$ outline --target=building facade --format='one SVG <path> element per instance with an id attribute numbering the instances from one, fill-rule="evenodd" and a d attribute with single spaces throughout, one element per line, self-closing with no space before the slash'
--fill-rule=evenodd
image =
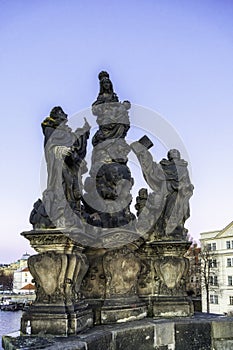
<path id="1" fill-rule="evenodd" d="M 206 287 L 206 283 L 208 283 L 209 305 L 209 312 L 219 314 L 233 314 L 233 221 L 230 224 L 220 231 L 201 232 L 201 245 L 203 258 L 202 259 L 202 311 L 207 313 L 207 305 L 208 301 Z M 208 273 L 203 270 L 205 257 L 208 259 Z M 205 277 L 207 278 L 205 283 Z"/>
<path id="2" fill-rule="evenodd" d="M 33 278 L 28 268 L 27 261 L 29 256 L 27 253 L 22 256 L 22 258 L 18 260 L 17 265 L 18 269 L 14 271 L 13 282 L 13 292 L 19 294 L 25 294 L 34 293 L 35 289 L 34 283 L 33 282 Z"/>

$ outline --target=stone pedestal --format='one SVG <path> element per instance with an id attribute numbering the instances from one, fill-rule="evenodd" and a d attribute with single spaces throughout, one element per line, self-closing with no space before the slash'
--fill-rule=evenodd
<path id="1" fill-rule="evenodd" d="M 184 241 L 170 241 L 156 241 L 145 244 L 141 247 L 140 251 L 143 267 L 139 282 L 139 294 L 142 300 L 148 303 L 149 311 L 149 315 L 156 317 L 172 317 L 189 316 L 193 314 L 193 303 L 187 295 L 185 285 L 185 280 L 189 267 L 189 261 L 184 256 L 190 245 L 190 242 Z"/>
<path id="2" fill-rule="evenodd" d="M 106 252 L 106 248 L 100 248 L 90 247 L 84 252 L 87 257 L 89 265 L 89 268 L 82 282 L 81 287 L 81 292 L 83 296 L 93 311 L 94 320 L 94 324 L 98 325 L 101 324 L 100 315 L 100 311 L 104 301 L 105 295 L 106 275 L 105 277 L 103 266 L 103 257 Z"/>
<path id="3" fill-rule="evenodd" d="M 89 270 L 84 279 L 81 287 L 82 293 L 89 301 L 93 308 L 95 324 L 105 324 L 119 322 L 125 322 L 143 318 L 147 316 L 147 306 L 142 302 L 138 296 L 137 284 L 141 269 L 141 262 L 137 253 L 140 244 L 141 244 L 139 235 L 136 232 L 122 229 L 108 230 L 102 233 L 100 248 L 89 248 L 86 253 L 90 266 Z"/>
<path id="4" fill-rule="evenodd" d="M 33 230 L 29 232 L 23 232 L 22 235 L 29 240 L 31 245 L 39 254 L 31 256 L 28 260 L 28 267 L 34 279 L 36 290 L 36 299 L 32 306 L 23 315 L 21 321 L 21 331 L 24 335 L 28 333 L 35 334 L 43 334 L 64 335 L 75 334 L 87 327 L 92 326 L 93 322 L 92 310 L 88 309 L 88 305 L 80 301 L 79 294 L 80 285 L 88 268 L 88 264 L 86 256 L 82 253 L 83 247 L 76 242 L 69 238 L 69 236 L 58 230 L 47 230 Z"/>
<path id="5" fill-rule="evenodd" d="M 107 252 L 103 258 L 103 263 L 106 279 L 106 294 L 103 306 L 101 310 L 101 324 L 129 321 L 146 317 L 147 313 L 147 307 L 139 299 L 137 291 L 137 283 L 141 267 L 140 261 L 136 253 L 130 249 L 130 246 L 122 246 L 124 247 Z"/>

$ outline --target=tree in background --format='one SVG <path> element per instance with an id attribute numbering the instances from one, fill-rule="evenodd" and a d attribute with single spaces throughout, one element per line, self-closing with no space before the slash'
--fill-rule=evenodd
<path id="1" fill-rule="evenodd" d="M 13 273 L 7 273 L 3 270 L 0 270 L 0 287 L 1 285 L 0 289 L 6 291 L 4 290 L 9 290 L 9 291 L 13 289 Z"/>
<path id="2" fill-rule="evenodd" d="M 202 246 L 200 254 L 201 260 L 201 276 L 202 290 L 204 290 L 206 295 L 206 305 L 207 313 L 211 312 L 210 311 L 210 289 L 212 286 L 216 286 L 218 285 L 217 266 L 216 252 L 211 245 L 207 244 Z"/>
<path id="3" fill-rule="evenodd" d="M 200 297 L 201 293 L 201 260 L 200 256 L 201 248 L 199 247 L 198 246 L 196 242 L 193 242 L 186 254 L 185 257 L 189 259 L 189 263 L 190 265 L 188 273 L 187 278 L 186 286 L 187 294 L 192 297 Z"/>

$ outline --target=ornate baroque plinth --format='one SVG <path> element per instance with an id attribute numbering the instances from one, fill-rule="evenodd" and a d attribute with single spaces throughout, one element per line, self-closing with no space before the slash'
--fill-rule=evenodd
<path id="1" fill-rule="evenodd" d="M 189 316 L 193 314 L 193 306 L 191 301 L 187 295 L 185 285 L 185 280 L 189 267 L 189 261 L 184 256 L 190 245 L 190 242 L 184 241 L 156 241 L 145 244 L 141 247 L 140 252 L 143 266 L 139 281 L 139 295 L 149 306 L 149 312 L 151 316 L 160 317 Z"/>
<path id="2" fill-rule="evenodd" d="M 34 279 L 36 288 L 36 299 L 32 306 L 23 315 L 21 321 L 21 333 L 26 334 L 30 328 L 31 334 L 51 334 L 62 335 L 75 334 L 87 327 L 92 326 L 93 322 L 92 311 L 88 308 L 86 304 L 80 301 L 79 294 L 80 285 L 88 268 L 87 258 L 82 252 L 84 248 L 71 239 L 65 234 L 59 230 L 46 229 L 44 230 L 34 230 L 27 232 L 23 232 L 22 235 L 29 240 L 31 245 L 39 254 L 31 256 L 28 260 L 28 267 Z"/>
<path id="3" fill-rule="evenodd" d="M 81 288 L 84 297 L 88 299 L 93 308 L 95 319 L 95 324 L 102 324 L 126 322 L 146 317 L 147 313 L 147 306 L 140 299 L 138 295 L 138 280 L 141 269 L 141 262 L 139 257 L 137 251 L 141 242 L 140 236 L 135 232 L 121 229 L 103 231 L 101 237 L 101 243 L 99 247 L 89 248 L 86 253 L 90 264 L 90 268 L 83 281 Z"/>

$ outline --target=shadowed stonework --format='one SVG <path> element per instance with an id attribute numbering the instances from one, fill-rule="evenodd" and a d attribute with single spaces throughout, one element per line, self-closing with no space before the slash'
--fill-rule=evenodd
<path id="1" fill-rule="evenodd" d="M 66 337 L 58 336 L 15 336 L 13 337 L 3 336 L 3 342 L 4 349 L 14 350 L 19 349 L 74 350 L 177 350 L 231 350 L 233 345 L 232 332 L 233 318 L 224 318 L 211 315 L 207 316 L 196 315 L 195 317 L 178 318 L 168 319 L 156 319 L 148 318 L 138 321 L 134 321 L 126 323 L 96 326 L 79 335 Z"/>

